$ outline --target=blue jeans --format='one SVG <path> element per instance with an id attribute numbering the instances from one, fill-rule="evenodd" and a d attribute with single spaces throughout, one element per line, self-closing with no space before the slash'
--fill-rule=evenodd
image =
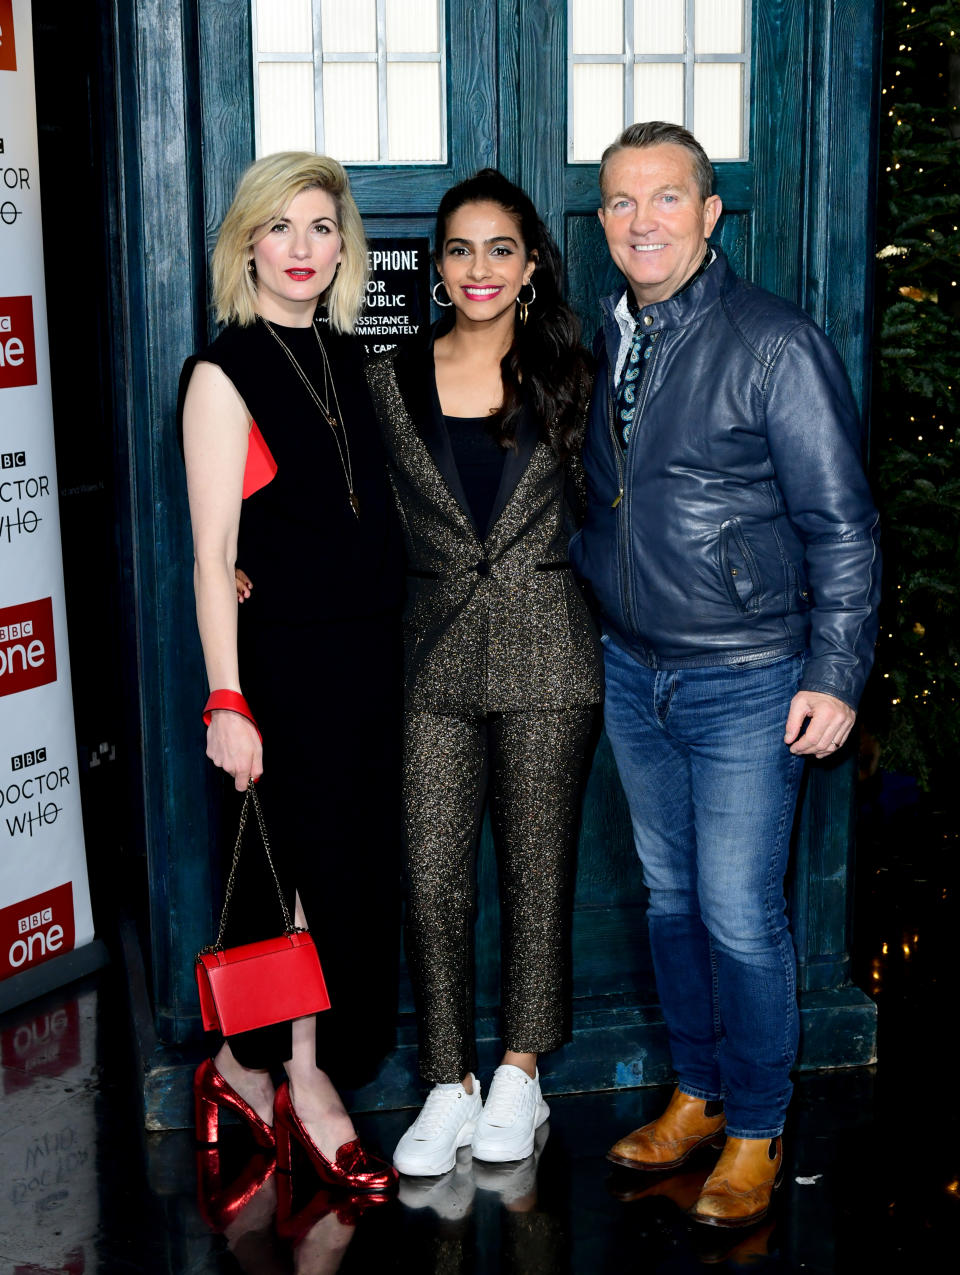
<path id="1" fill-rule="evenodd" d="M 804 656 L 785 656 L 763 665 L 657 670 L 645 668 L 604 637 L 606 681 L 605 723 L 631 813 L 635 842 L 650 895 L 648 912 L 651 953 L 680 1090 L 694 1097 L 724 1101 L 729 1135 L 761 1139 L 780 1135 L 792 1089 L 789 1074 L 796 1057 L 799 1030 L 795 954 L 785 914 L 783 885 L 802 763 L 782 741 L 789 704 L 799 685 Z"/>

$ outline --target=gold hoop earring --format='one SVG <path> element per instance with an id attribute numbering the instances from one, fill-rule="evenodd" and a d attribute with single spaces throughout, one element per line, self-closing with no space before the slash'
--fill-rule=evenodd
<path id="1" fill-rule="evenodd" d="M 533 304 L 536 299 L 536 291 L 532 282 L 529 282 L 522 286 L 517 296 L 516 301 L 520 308 L 520 320 L 523 325 L 527 324 L 529 306 Z M 521 300 L 521 294 L 523 290 L 523 286 L 529 287 L 531 294 L 529 298 L 525 300 Z"/>

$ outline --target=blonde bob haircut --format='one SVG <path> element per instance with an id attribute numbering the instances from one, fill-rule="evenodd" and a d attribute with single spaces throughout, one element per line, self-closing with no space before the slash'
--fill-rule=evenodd
<path id="1" fill-rule="evenodd" d="M 351 194 L 347 173 L 335 159 L 309 152 L 281 152 L 263 157 L 249 166 L 240 179 L 232 203 L 222 223 L 212 257 L 213 298 L 218 321 L 246 326 L 254 322 L 257 314 L 257 291 L 255 274 L 249 269 L 253 248 L 296 195 L 307 189 L 319 189 L 328 192 L 334 201 L 343 256 L 338 270 L 323 299 L 333 329 L 350 334 L 364 300 L 368 273 L 366 241 L 359 212 Z"/>

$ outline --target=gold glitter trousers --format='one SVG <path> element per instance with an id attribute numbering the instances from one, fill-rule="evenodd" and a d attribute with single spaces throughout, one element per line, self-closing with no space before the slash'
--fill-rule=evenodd
<path id="1" fill-rule="evenodd" d="M 430 1083 L 453 1083 L 477 1067 L 474 1021 L 474 923 L 476 903 L 476 852 L 485 801 L 489 802 L 499 872 L 501 945 L 501 1010 L 504 1048 L 522 1052 L 544 1053 L 562 1043 L 569 992 L 569 933 L 574 864 L 583 783 L 596 739 L 598 708 L 580 708 L 466 715 L 406 712 L 403 793 L 407 890 L 407 958 L 417 1004 L 421 1074 Z"/>

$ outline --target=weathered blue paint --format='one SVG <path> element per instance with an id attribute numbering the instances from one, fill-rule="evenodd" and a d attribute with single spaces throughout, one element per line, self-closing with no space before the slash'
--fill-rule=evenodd
<path id="1" fill-rule="evenodd" d="M 615 1076 L 616 1086 L 625 1088 L 640 1087 L 648 1083 L 645 1074 L 645 1058 L 641 1056 L 629 1062 L 617 1062 L 615 1068 Z"/>

